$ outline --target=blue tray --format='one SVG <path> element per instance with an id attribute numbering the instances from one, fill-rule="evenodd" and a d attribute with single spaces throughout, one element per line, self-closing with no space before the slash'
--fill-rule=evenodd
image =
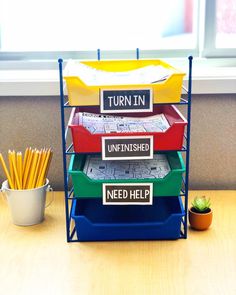
<path id="1" fill-rule="evenodd" d="M 161 197 L 153 199 L 153 205 L 149 206 L 131 205 L 121 206 L 123 205 L 115 205 L 103 206 L 101 198 L 85 199 L 81 199 L 73 200 L 71 215 L 75 222 L 76 233 L 79 241 L 101 241 L 124 240 L 148 240 L 171 239 L 178 239 L 180 236 L 181 221 L 184 214 L 184 210 L 182 205 L 182 201 L 180 197 Z"/>

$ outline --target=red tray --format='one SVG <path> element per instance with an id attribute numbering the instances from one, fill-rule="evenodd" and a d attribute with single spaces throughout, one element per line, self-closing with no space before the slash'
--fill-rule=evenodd
<path id="1" fill-rule="evenodd" d="M 133 113 L 120 113 L 115 115 L 134 117 L 143 117 L 150 116 L 163 113 L 171 126 L 164 132 L 146 132 L 124 133 L 113 133 L 91 134 L 86 128 L 79 124 L 78 119 L 76 121 L 75 114 L 78 112 L 87 112 L 99 114 L 100 108 L 95 106 L 77 107 L 72 109 L 72 110 L 68 125 L 71 130 L 74 149 L 76 153 L 102 153 L 102 144 L 101 144 L 103 136 L 130 136 L 128 137 L 143 135 L 149 135 L 153 136 L 153 143 L 154 151 L 169 150 L 181 150 L 183 143 L 184 131 L 187 121 L 174 105 L 153 105 L 153 112 Z"/>

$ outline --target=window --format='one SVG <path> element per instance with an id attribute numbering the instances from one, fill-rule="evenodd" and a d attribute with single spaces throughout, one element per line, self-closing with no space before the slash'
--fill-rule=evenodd
<path id="1" fill-rule="evenodd" d="M 234 0 L 217 0 L 216 15 L 216 48 L 236 48 L 236 24 L 235 26 L 236 18 L 236 1 Z"/>
<path id="2" fill-rule="evenodd" d="M 216 54 L 218 48 L 223 55 L 230 53 L 226 50 L 236 47 L 235 38 L 236 30 L 234 25 L 236 0 L 216 0 L 206 1 L 206 22 L 204 22 L 204 0 L 147 0 L 143 1 L 129 0 L 88 0 L 84 1 L 74 0 L 61 0 L 55 1 L 43 0 L 39 1 L 25 0 L 0 0 L 1 5 L 0 12 L 0 59 L 47 59 L 61 57 L 95 58 L 97 48 L 101 49 L 102 58 L 112 58 L 121 54 L 130 58 L 135 55 L 135 49 L 139 48 L 142 57 L 169 56 L 169 57 L 184 56 L 191 54 L 195 56 L 200 55 L 201 41 L 204 31 L 206 36 L 202 47 L 204 55 L 209 56 Z M 221 44 L 225 44 L 226 48 L 220 48 Z M 203 30 L 199 29 L 203 25 Z"/>
<path id="3" fill-rule="evenodd" d="M 219 57 L 230 56 L 236 56 L 236 28 L 235 24 L 236 16 L 236 0 L 216 0 L 212 1 L 206 1 L 206 19 L 205 42 L 204 54 L 208 57 L 213 56 Z"/>

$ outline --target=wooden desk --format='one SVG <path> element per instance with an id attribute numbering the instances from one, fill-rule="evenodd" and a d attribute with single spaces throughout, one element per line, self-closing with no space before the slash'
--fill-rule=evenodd
<path id="1" fill-rule="evenodd" d="M 84 295 L 170 295 L 175 294 L 202 295 L 206 294 L 223 295 L 236 295 L 236 191 L 191 191 L 191 197 L 202 194 L 211 197 L 214 216 L 212 226 L 208 231 L 200 232 L 189 230 L 188 240 L 166 241 L 78 243 L 65 243 L 65 224 L 63 192 L 56 193 L 56 200 L 46 211 L 46 219 L 42 224 L 30 227 L 19 227 L 12 224 L 7 205 L 1 197 L 0 204 L 0 294 L 13 295 L 25 295 L 32 294 L 49 295 L 73 294 Z"/>

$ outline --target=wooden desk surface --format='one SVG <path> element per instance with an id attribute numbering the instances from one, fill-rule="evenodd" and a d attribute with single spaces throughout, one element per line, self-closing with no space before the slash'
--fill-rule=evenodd
<path id="1" fill-rule="evenodd" d="M 206 294 L 223 295 L 236 295 L 236 191 L 191 191 L 190 199 L 199 193 L 211 197 L 214 217 L 212 226 L 208 231 L 200 232 L 189 230 L 187 240 L 167 241 L 72 243 L 68 244 L 65 240 L 65 225 L 63 192 L 57 192 L 55 202 L 46 211 L 46 219 L 42 224 L 29 227 L 19 227 L 12 224 L 7 205 L 1 196 L 0 201 L 0 294 L 13 295 L 26 295 L 30 294 L 51 295 L 73 294 L 86 295 L 122 295 L 126 294 L 133 295 L 170 295 L 175 294 L 202 295 Z"/>

